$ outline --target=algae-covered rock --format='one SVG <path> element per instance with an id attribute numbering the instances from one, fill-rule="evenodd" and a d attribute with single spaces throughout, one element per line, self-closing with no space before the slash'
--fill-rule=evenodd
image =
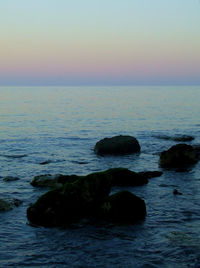
<path id="1" fill-rule="evenodd" d="M 135 172 L 125 168 L 113 168 L 108 170 L 104 172 L 107 174 L 111 181 L 112 186 L 122 186 L 120 187 L 127 186 L 138 186 L 143 185 L 148 183 L 148 178 Z"/>
<path id="2" fill-rule="evenodd" d="M 126 136 L 120 135 L 121 136 L 116 136 L 109 138 L 105 138 L 96 143 L 94 150 L 95 152 L 96 153 L 100 155 L 123 155 L 127 154 L 136 153 L 140 151 L 140 147 L 139 143 L 135 137 L 130 136 Z"/>
<path id="3" fill-rule="evenodd" d="M 93 173 L 86 176 L 76 176 L 73 182 L 66 182 L 65 176 L 59 178 L 56 182 L 59 187 L 49 191 L 40 197 L 36 202 L 27 209 L 27 216 L 30 222 L 34 224 L 49 227 L 60 226 L 77 221 L 83 218 L 97 217 L 104 212 L 103 212 L 102 208 L 106 206 L 106 202 L 112 203 L 112 210 L 105 216 L 114 220 L 114 216 L 112 217 L 108 215 L 114 215 L 114 210 L 118 211 L 116 206 L 119 206 L 119 216 L 121 215 L 123 222 L 124 219 L 132 221 L 143 217 L 144 213 L 143 201 L 139 201 L 139 199 L 130 193 L 125 192 L 118 195 L 116 200 L 115 195 L 111 196 L 114 198 L 108 197 L 112 186 L 137 186 L 145 184 L 149 181 L 145 176 L 129 170 L 125 168 L 113 168 L 105 171 Z M 136 214 L 128 219 L 128 214 L 130 210 Z M 139 210 L 143 207 L 143 214 L 140 215 L 139 211 L 137 211 L 137 206 Z M 123 209 L 126 214 L 122 214 Z M 63 179 L 63 182 L 59 181 Z"/>
<path id="4" fill-rule="evenodd" d="M 121 191 L 117 193 L 107 197 L 104 202 L 101 206 L 101 215 L 103 218 L 113 222 L 122 223 L 120 222 L 132 223 L 136 222 L 136 221 L 144 219 L 146 215 L 146 206 L 144 200 L 131 193 L 128 191 Z"/>
<path id="5" fill-rule="evenodd" d="M 188 165 L 195 164 L 197 161 L 197 155 L 193 147 L 189 145 L 185 144 L 178 144 L 173 146 L 168 150 L 163 152 L 162 152 L 160 156 L 160 165 L 163 167 L 183 167 Z"/>
<path id="6" fill-rule="evenodd" d="M 96 213 L 96 209 L 105 197 L 110 193 L 111 187 L 109 180 L 107 178 L 106 174 L 93 173 L 87 176 L 83 177 L 76 181 L 72 183 L 66 183 L 61 187 L 50 191 L 43 195 L 38 199 L 36 203 L 29 207 L 27 211 L 27 216 L 30 222 L 34 224 L 50 227 L 56 226 L 60 226 L 69 223 L 71 223 L 85 217 L 89 217 Z"/>
<path id="7" fill-rule="evenodd" d="M 53 175 L 49 174 L 45 174 L 43 175 L 39 175 L 34 177 L 30 183 L 32 186 L 37 187 L 54 187 L 65 184 L 65 183 L 69 182 L 73 182 L 80 178 L 79 176 L 73 175 L 65 175 L 59 174 Z"/>

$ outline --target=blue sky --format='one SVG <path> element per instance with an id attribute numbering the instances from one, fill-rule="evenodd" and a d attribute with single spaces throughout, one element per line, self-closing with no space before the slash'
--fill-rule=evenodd
<path id="1" fill-rule="evenodd" d="M 1 1 L 0 20 L 1 44 L 0 49 L 0 84 L 78 84 L 200 84 L 200 0 L 106 0 L 75 0 L 71 1 L 57 0 L 45 0 L 41 1 L 35 0 L 8 0 Z"/>

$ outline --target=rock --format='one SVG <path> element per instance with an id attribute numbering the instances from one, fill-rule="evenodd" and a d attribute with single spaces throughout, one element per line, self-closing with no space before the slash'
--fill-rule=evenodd
<path id="1" fill-rule="evenodd" d="M 3 178 L 3 181 L 7 182 L 19 180 L 19 178 L 17 177 L 11 176 L 7 176 Z"/>
<path id="2" fill-rule="evenodd" d="M 174 189 L 173 194 L 176 195 L 181 195 L 183 194 L 176 189 Z"/>
<path id="3" fill-rule="evenodd" d="M 53 161 L 49 160 L 47 160 L 45 161 L 38 163 L 41 165 L 46 165 L 51 163 Z"/>
<path id="4" fill-rule="evenodd" d="M 4 198 L 5 199 L 1 198 L 0 199 L 0 212 L 3 212 L 11 210 L 15 207 L 17 207 L 22 204 L 22 201 L 18 199 Z"/>
<path id="5" fill-rule="evenodd" d="M 111 168 L 113 169 L 109 169 L 106 171 L 105 172 L 108 176 L 108 177 L 111 181 L 111 185 L 114 186 L 122 186 L 120 187 L 127 186 L 138 186 L 143 185 L 148 183 L 148 178 L 135 172 L 125 168 Z"/>
<path id="6" fill-rule="evenodd" d="M 193 147 L 197 156 L 198 160 L 200 159 L 200 145 L 196 144 L 197 145 L 193 145 Z"/>
<path id="7" fill-rule="evenodd" d="M 115 223 L 125 223 L 135 223 L 136 221 L 144 219 L 146 215 L 146 206 L 144 200 L 143 200 L 135 195 L 127 191 L 121 191 L 117 193 L 110 196 L 106 198 L 104 202 L 101 206 L 101 217 Z"/>
<path id="8" fill-rule="evenodd" d="M 79 179 L 72 183 L 66 183 L 61 187 L 49 191 L 38 199 L 36 203 L 31 206 L 27 209 L 27 216 L 30 222 L 34 224 L 48 227 L 61 226 L 81 219 L 89 217 L 96 213 L 97 208 L 105 197 L 110 193 L 111 186 L 106 174 L 93 173 Z"/>
<path id="9" fill-rule="evenodd" d="M 91 173 L 90 176 L 93 174 L 98 174 L 98 176 L 102 176 L 103 178 L 106 174 L 107 179 L 111 185 L 112 186 L 121 186 L 119 187 L 128 186 L 138 186 L 143 185 L 148 183 L 148 178 L 152 177 L 159 176 L 160 172 L 162 175 L 162 172 L 156 171 L 143 172 L 137 173 L 128 169 L 124 168 L 113 168 L 105 171 L 100 172 L 96 173 Z M 55 187 L 64 185 L 65 183 L 74 182 L 79 179 L 84 177 L 86 176 L 68 175 L 64 175 L 58 174 L 54 175 L 47 174 L 43 175 L 35 176 L 31 182 L 31 185 L 35 187 Z"/>
<path id="10" fill-rule="evenodd" d="M 117 136 L 110 138 L 105 138 L 96 143 L 95 147 L 94 148 L 95 153 L 99 154 L 100 155 L 123 155 L 127 154 L 136 153 L 140 151 L 140 147 L 139 143 L 136 138 L 135 138 L 131 136 L 127 136 L 119 135 L 121 136 Z"/>
<path id="11" fill-rule="evenodd" d="M 80 176 L 72 175 L 65 175 L 59 174 L 53 175 L 49 174 L 45 174 L 43 175 L 39 175 L 34 177 L 30 184 L 35 187 L 54 187 L 65 184 L 65 183 L 69 182 L 73 182 L 78 179 L 80 178 Z"/>
<path id="12" fill-rule="evenodd" d="M 138 172 L 138 174 L 147 179 L 154 178 L 154 177 L 158 177 L 162 176 L 163 172 L 159 171 L 145 171 L 141 172 Z"/>
<path id="13" fill-rule="evenodd" d="M 162 152 L 160 156 L 160 165 L 163 167 L 183 167 L 188 165 L 195 164 L 197 161 L 197 156 L 195 151 L 193 147 L 189 145 L 185 144 L 179 144 L 172 146 L 169 150 Z"/>
<path id="14" fill-rule="evenodd" d="M 169 140 L 183 142 L 191 141 L 195 139 L 193 136 L 187 135 L 178 135 L 174 136 L 162 135 L 158 135 L 160 136 L 155 136 L 156 138 L 165 140 Z"/>
<path id="15" fill-rule="evenodd" d="M 42 181 L 39 185 L 57 185 L 58 187 L 49 191 L 40 197 L 36 202 L 27 209 L 27 216 L 30 222 L 34 224 L 49 227 L 60 226 L 78 221 L 84 218 L 99 217 L 102 213 L 102 216 L 112 220 L 125 221 L 134 221 L 143 218 L 146 212 L 144 201 L 125 191 L 121 192 L 121 194 L 109 196 L 112 186 L 137 186 L 145 184 L 148 182 L 149 173 L 139 174 L 125 168 L 114 168 L 104 171 L 90 174 L 86 176 L 82 176 L 70 175 L 72 176 L 56 175 L 53 179 L 55 183 L 52 184 L 52 175 L 39 176 L 34 181 L 37 185 L 40 180 Z M 112 205 L 112 209 L 105 215 L 104 209 L 107 203 Z M 117 205 L 119 212 L 119 218 L 117 215 Z"/>

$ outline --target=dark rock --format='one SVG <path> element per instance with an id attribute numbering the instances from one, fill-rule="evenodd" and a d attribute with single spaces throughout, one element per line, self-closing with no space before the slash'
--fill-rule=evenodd
<path id="1" fill-rule="evenodd" d="M 183 136 L 176 136 L 172 139 L 175 141 L 183 142 L 187 142 L 191 141 L 195 139 L 193 136 L 185 135 L 181 135 Z"/>
<path id="2" fill-rule="evenodd" d="M 47 160 L 45 161 L 38 163 L 41 165 L 46 165 L 51 163 L 53 161 L 49 160 Z"/>
<path id="3" fill-rule="evenodd" d="M 110 138 L 105 138 L 96 143 L 96 144 L 94 148 L 95 153 L 99 154 L 100 155 L 123 155 L 127 154 L 136 153 L 140 151 L 140 147 L 139 143 L 136 138 L 129 136 L 125 136 L 119 135 L 121 136 L 117 136 Z"/>
<path id="4" fill-rule="evenodd" d="M 68 182 L 73 182 L 81 177 L 74 175 L 66 175 L 58 174 L 54 175 L 48 174 L 44 174 L 46 175 L 39 175 L 34 177 L 30 184 L 35 187 L 55 187 L 60 186 Z"/>
<path id="5" fill-rule="evenodd" d="M 181 195 L 183 194 L 176 189 L 174 189 L 173 194 L 176 195 Z"/>
<path id="6" fill-rule="evenodd" d="M 111 186 L 106 174 L 93 173 L 87 176 L 81 178 L 73 183 L 65 183 L 62 187 L 49 191 L 45 194 L 40 197 L 34 205 L 30 206 L 27 210 L 27 216 L 30 222 L 34 224 L 48 227 L 59 226 L 79 220 L 82 218 L 86 218 L 91 216 L 96 213 L 97 208 L 105 197 L 110 193 Z"/>
<path id="7" fill-rule="evenodd" d="M 156 138 L 165 140 L 169 140 L 182 142 L 186 142 L 191 141 L 195 139 L 193 136 L 185 135 L 167 136 L 169 135 L 158 135 L 160 136 L 155 136 Z"/>
<path id="8" fill-rule="evenodd" d="M 146 206 L 144 200 L 143 200 L 135 195 L 127 191 L 121 191 L 108 197 L 106 199 L 102 205 L 101 206 L 101 217 L 115 223 L 133 223 L 139 220 L 141 220 L 145 218 L 146 214 Z"/>
<path id="9" fill-rule="evenodd" d="M 32 186 L 37 187 L 50 187 L 54 186 L 57 182 L 57 175 L 45 174 L 43 175 L 39 175 L 34 177 L 30 183 Z"/>
<path id="10" fill-rule="evenodd" d="M 109 180 L 111 180 L 111 185 L 114 186 L 122 186 L 120 187 L 127 186 L 138 186 L 143 185 L 148 183 L 148 178 L 135 172 L 125 168 L 111 168 L 113 169 L 109 169 L 106 171 L 105 172 L 108 176 Z"/>
<path id="11" fill-rule="evenodd" d="M 11 176 L 7 176 L 3 178 L 3 181 L 7 182 L 19 180 L 19 178 L 17 177 Z"/>
<path id="12" fill-rule="evenodd" d="M 8 198 L 0 198 L 0 212 L 5 212 L 11 210 L 15 207 L 17 207 L 22 204 L 22 201 L 18 199 L 12 198 L 14 199 Z"/>
<path id="13" fill-rule="evenodd" d="M 78 221 L 84 218 L 99 217 L 103 212 L 103 218 L 105 213 L 104 209 L 105 205 L 108 201 L 112 203 L 112 208 L 105 217 L 112 220 L 130 221 L 131 222 L 144 217 L 144 201 L 137 201 L 140 199 L 129 193 L 129 195 L 126 191 L 116 196 L 108 197 L 112 186 L 137 186 L 145 184 L 149 181 L 145 176 L 129 170 L 125 168 L 114 168 L 104 171 L 90 174 L 86 176 L 79 176 L 73 175 L 69 176 L 59 175 L 54 179 L 54 187 L 56 182 L 57 188 L 49 191 L 38 199 L 35 204 L 31 205 L 27 210 L 27 216 L 30 222 L 34 224 L 49 227 L 60 226 Z M 42 179 L 41 185 L 49 185 L 49 176 L 51 184 L 52 176 L 50 175 L 46 175 L 38 177 L 38 180 Z M 119 204 L 119 216 L 118 218 L 115 211 Z M 42 181 L 47 179 L 47 183 Z M 125 205 L 123 215 L 123 205 Z M 134 215 L 128 214 L 134 212 Z M 143 208 L 143 212 L 139 211 Z"/>
<path id="14" fill-rule="evenodd" d="M 189 165 L 194 164 L 197 162 L 197 156 L 195 151 L 193 147 L 189 145 L 185 144 L 178 144 L 173 146 L 168 150 L 163 152 L 162 152 L 160 156 L 160 165 L 163 167 L 178 167 L 185 166 Z"/>
<path id="15" fill-rule="evenodd" d="M 138 174 L 147 179 L 154 178 L 154 177 L 158 177 L 162 176 L 163 172 L 159 171 L 145 171 L 141 172 L 138 172 Z"/>
<path id="16" fill-rule="evenodd" d="M 196 144 L 197 145 L 193 145 L 193 147 L 197 156 L 198 160 L 200 159 L 200 145 Z"/>

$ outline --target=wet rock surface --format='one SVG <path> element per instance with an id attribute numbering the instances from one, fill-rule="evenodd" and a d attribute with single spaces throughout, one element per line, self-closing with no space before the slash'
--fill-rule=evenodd
<path id="1" fill-rule="evenodd" d="M 144 218 L 146 214 L 146 210 L 144 211 L 145 206 L 144 201 L 138 201 L 141 199 L 126 191 L 122 191 L 120 194 L 109 196 L 112 186 L 139 186 L 147 183 L 149 180 L 142 175 L 124 168 L 115 168 L 104 171 L 90 174 L 89 175 L 80 177 L 76 176 L 76 180 L 72 182 L 66 182 L 49 191 L 40 197 L 36 202 L 27 209 L 27 217 L 31 223 L 48 227 L 60 226 L 80 220 L 84 218 L 100 217 L 107 220 L 123 222 L 127 221 L 132 222 L 136 220 Z M 106 204 L 109 204 L 110 210 L 105 210 Z M 117 205 L 118 209 L 118 217 L 117 214 Z M 139 212 L 141 208 L 142 212 Z"/>
<path id="2" fill-rule="evenodd" d="M 171 148 L 166 151 L 163 151 L 160 155 L 160 165 L 163 167 L 169 168 L 172 167 L 183 167 L 197 163 L 198 159 L 197 158 L 197 153 L 196 153 L 194 148 L 190 145 L 184 144 L 178 144 L 171 147 Z"/>
<path id="3" fill-rule="evenodd" d="M 148 183 L 148 179 L 147 176 L 143 175 L 125 168 L 113 168 L 108 170 L 104 172 L 107 174 L 112 186 L 121 186 L 119 187 L 128 186 L 140 186 Z"/>
<path id="4" fill-rule="evenodd" d="M 50 191 L 40 197 L 36 203 L 28 208 L 27 212 L 27 216 L 30 221 L 35 224 L 50 227 L 58 226 L 76 221 L 82 218 L 86 218 L 92 216 L 96 213 L 96 209 L 105 197 L 109 195 L 111 188 L 110 183 L 105 174 L 93 173 L 78 180 L 73 183 L 66 183 L 61 187 Z"/>
<path id="5" fill-rule="evenodd" d="M 139 143 L 135 137 L 130 136 L 126 136 L 120 135 L 121 136 L 116 136 L 109 138 L 105 138 L 96 143 L 95 147 L 94 148 L 95 153 L 99 154 L 100 155 L 124 155 L 134 153 L 136 153 L 140 151 L 140 147 Z"/>
<path id="6" fill-rule="evenodd" d="M 140 198 L 133 194 L 128 191 L 121 191 L 117 193 L 109 196 L 105 199 L 104 203 L 101 205 L 101 209 L 102 217 L 112 222 L 117 222 L 117 223 L 121 222 L 132 223 L 136 222 L 137 220 L 141 220 L 145 218 L 146 214 L 146 206 L 144 201 Z"/>

